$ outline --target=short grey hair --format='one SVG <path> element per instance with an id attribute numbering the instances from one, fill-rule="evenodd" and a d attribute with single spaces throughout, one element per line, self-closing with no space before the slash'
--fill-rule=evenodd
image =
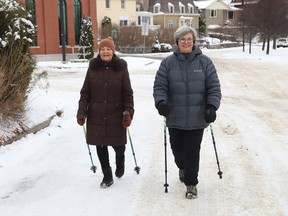
<path id="1" fill-rule="evenodd" d="M 174 32 L 174 38 L 176 42 L 177 43 L 179 39 L 179 38 L 187 34 L 187 33 L 191 33 L 193 37 L 193 42 L 195 42 L 198 38 L 197 33 L 195 29 L 189 26 L 185 25 L 180 27 Z"/>

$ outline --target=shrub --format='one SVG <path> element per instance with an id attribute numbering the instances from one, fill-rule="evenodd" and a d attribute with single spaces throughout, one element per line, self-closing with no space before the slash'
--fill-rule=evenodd
<path id="1" fill-rule="evenodd" d="M 35 69 L 36 63 L 35 59 L 29 54 L 29 46 L 32 42 L 32 39 L 35 33 L 34 25 L 27 19 L 28 15 L 23 7 L 15 1 L 11 0 L 0 0 L 0 27 L 1 25 L 0 34 L 0 114 L 2 119 L 6 117 L 20 118 L 25 113 L 25 103 L 27 98 L 27 94 L 30 88 L 34 88 L 30 84 L 32 77 L 33 70 Z"/>
<path id="2" fill-rule="evenodd" d="M 120 52 L 129 53 L 138 53 L 143 52 L 144 42 L 144 36 L 142 35 L 141 26 L 116 26 L 117 25 L 113 26 L 114 33 L 113 38 L 116 45 L 116 50 Z M 167 43 L 172 45 L 176 44 L 173 38 L 173 33 L 176 29 L 158 29 L 153 31 L 149 30 L 149 34 L 145 38 L 145 52 L 152 52 L 152 47 L 154 42 L 157 37 L 161 43 Z"/>

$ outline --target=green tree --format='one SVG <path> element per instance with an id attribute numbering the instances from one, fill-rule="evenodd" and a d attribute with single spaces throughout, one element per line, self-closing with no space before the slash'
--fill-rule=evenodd
<path id="1" fill-rule="evenodd" d="M 108 38 L 106 37 L 111 36 L 111 31 L 112 27 L 111 18 L 110 18 L 106 16 L 105 15 L 101 23 L 102 29 L 101 34 L 101 38 Z"/>
<path id="2" fill-rule="evenodd" d="M 92 26 L 92 22 L 91 17 L 86 17 L 88 18 L 83 17 L 81 21 L 81 32 L 79 45 L 80 47 L 78 51 L 79 54 L 78 55 L 79 59 L 90 59 L 94 57 L 94 36 Z"/>
<path id="3" fill-rule="evenodd" d="M 35 32 L 35 26 L 28 20 L 29 15 L 21 5 L 14 0 L 0 0 L 0 78 L 0 117 L 2 120 L 6 117 L 22 117 L 25 113 L 25 106 L 27 95 L 32 88 L 31 81 L 33 78 L 32 74 L 36 66 L 36 61 L 29 52 L 29 46 L 33 43 L 33 39 Z"/>

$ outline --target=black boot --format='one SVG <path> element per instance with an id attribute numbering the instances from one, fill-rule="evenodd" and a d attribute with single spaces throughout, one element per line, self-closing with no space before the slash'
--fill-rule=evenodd
<path id="1" fill-rule="evenodd" d="M 120 178 L 124 175 L 125 165 L 124 166 L 125 162 L 125 158 L 124 156 L 122 157 L 117 157 L 116 155 L 116 168 L 115 175 L 119 178 Z"/>
<path id="2" fill-rule="evenodd" d="M 193 199 L 197 198 L 197 189 L 196 185 L 189 185 L 188 187 L 187 185 L 186 198 L 189 199 Z"/>
<path id="3" fill-rule="evenodd" d="M 100 185 L 101 188 L 107 188 L 109 187 L 114 183 L 112 173 L 111 167 L 106 168 L 102 169 L 102 171 L 104 175 L 104 177 Z"/>

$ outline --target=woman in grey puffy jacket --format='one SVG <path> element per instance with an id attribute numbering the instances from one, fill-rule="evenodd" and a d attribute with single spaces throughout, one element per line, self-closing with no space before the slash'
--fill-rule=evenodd
<path id="1" fill-rule="evenodd" d="M 173 54 L 167 57 L 162 61 L 155 77 L 153 93 L 155 105 L 160 115 L 166 117 L 166 124 L 169 130 L 170 142 L 176 165 L 179 169 L 179 179 L 187 186 L 186 199 L 197 198 L 197 190 L 200 154 L 200 147 L 204 130 L 210 123 L 215 121 L 216 117 L 216 110 L 220 107 L 221 93 L 220 84 L 215 67 L 211 59 L 204 55 L 200 49 L 194 45 L 198 34 L 193 28 L 186 26 L 182 26 L 175 31 L 174 36 L 178 48 Z"/>

